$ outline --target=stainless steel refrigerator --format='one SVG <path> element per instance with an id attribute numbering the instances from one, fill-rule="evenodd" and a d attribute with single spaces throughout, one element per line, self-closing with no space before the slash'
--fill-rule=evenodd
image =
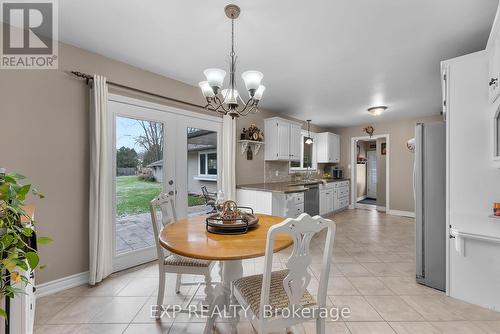
<path id="1" fill-rule="evenodd" d="M 444 291 L 446 283 L 446 176 L 446 131 L 444 122 L 417 124 L 415 131 L 415 158 L 414 181 L 416 224 L 416 276 L 417 282 L 436 289 Z"/>

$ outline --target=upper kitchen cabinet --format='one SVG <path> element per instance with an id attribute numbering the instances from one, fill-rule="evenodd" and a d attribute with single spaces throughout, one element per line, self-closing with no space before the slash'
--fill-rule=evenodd
<path id="1" fill-rule="evenodd" d="M 265 119 L 265 160 L 278 161 L 296 161 L 300 160 L 301 125 L 302 124 L 276 117 Z"/>
<path id="2" fill-rule="evenodd" d="M 340 162 L 340 137 L 336 134 L 327 132 L 317 134 L 316 138 L 317 160 L 318 163 L 336 163 Z"/>

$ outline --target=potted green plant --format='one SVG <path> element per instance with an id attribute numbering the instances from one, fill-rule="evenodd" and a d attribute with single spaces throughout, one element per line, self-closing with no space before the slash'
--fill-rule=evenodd
<path id="1" fill-rule="evenodd" d="M 29 184 L 23 185 L 18 182 L 26 177 L 15 173 L 6 174 L 0 171 L 0 268 L 1 272 L 0 287 L 0 300 L 4 301 L 5 297 L 13 298 L 21 293 L 23 293 L 21 289 L 15 287 L 14 284 L 28 284 L 30 275 L 35 269 L 39 267 L 39 256 L 37 250 L 31 247 L 27 241 L 33 235 L 35 223 L 33 219 L 24 209 L 26 197 L 31 193 L 40 199 L 44 196 Z M 37 237 L 37 245 L 45 244 L 51 241 L 49 237 Z M 7 318 L 6 311 L 0 307 L 0 316 Z"/>

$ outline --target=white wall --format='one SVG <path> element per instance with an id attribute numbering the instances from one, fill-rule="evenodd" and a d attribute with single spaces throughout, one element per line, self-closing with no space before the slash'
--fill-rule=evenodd
<path id="1" fill-rule="evenodd" d="M 493 107 L 488 101 L 488 63 L 485 51 L 445 61 L 444 65 L 448 70 L 448 78 L 449 86 L 447 127 L 448 137 L 447 143 L 449 156 L 448 185 L 448 214 L 449 224 L 460 232 L 473 233 L 500 238 L 500 221 L 488 217 L 492 212 L 492 203 L 500 201 L 500 170 L 492 166 L 493 127 L 492 122 L 494 110 L 500 106 L 500 100 Z M 451 296 L 482 306 L 500 310 L 500 244 L 465 239 L 465 256 L 460 255 L 455 249 L 455 240 L 451 240 L 449 246 L 449 292 Z"/>

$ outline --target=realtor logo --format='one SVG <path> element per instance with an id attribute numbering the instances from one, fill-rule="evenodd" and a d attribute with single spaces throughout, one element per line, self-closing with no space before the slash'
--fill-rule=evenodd
<path id="1" fill-rule="evenodd" d="M 1 1 L 1 16 L 3 24 L 1 60 L 0 68 L 5 69 L 56 69 L 58 64 L 57 57 L 58 46 L 56 0 L 25 1 L 18 0 Z"/>

